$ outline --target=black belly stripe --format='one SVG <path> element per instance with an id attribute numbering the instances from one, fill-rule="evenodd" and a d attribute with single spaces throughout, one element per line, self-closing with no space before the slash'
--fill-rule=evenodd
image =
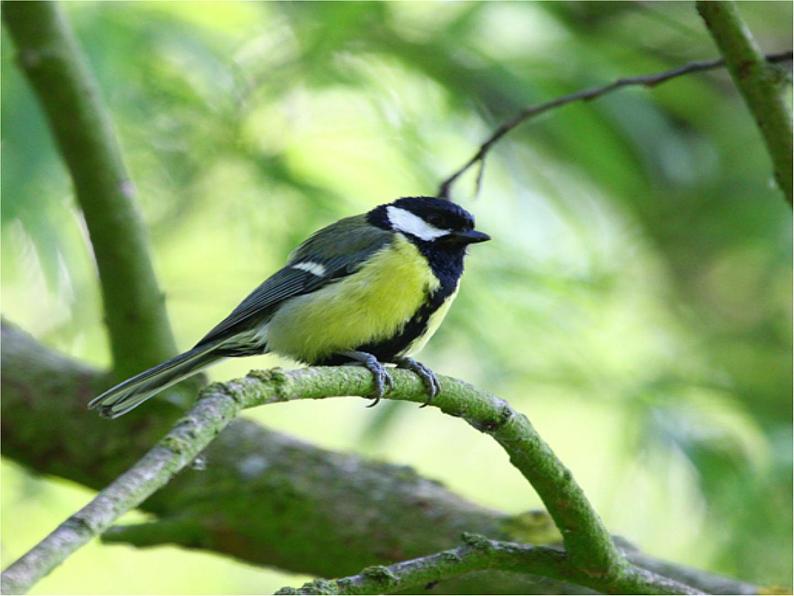
<path id="1" fill-rule="evenodd" d="M 356 349 L 375 355 L 379 360 L 390 361 L 407 348 L 416 340 L 424 335 L 427 330 L 430 317 L 441 307 L 452 292 L 445 292 L 439 287 L 419 309 L 398 334 L 388 340 L 364 345 Z"/>

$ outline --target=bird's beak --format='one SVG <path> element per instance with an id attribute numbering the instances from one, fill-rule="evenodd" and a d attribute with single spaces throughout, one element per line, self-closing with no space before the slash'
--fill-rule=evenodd
<path id="1" fill-rule="evenodd" d="M 463 244 L 468 244 L 484 242 L 490 240 L 490 236 L 482 232 L 475 230 L 470 230 L 466 231 L 456 231 L 451 234 L 451 238 L 456 242 Z"/>

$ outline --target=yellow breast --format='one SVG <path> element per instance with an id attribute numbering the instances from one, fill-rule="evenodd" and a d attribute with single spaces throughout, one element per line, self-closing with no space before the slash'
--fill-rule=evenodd
<path id="1" fill-rule="evenodd" d="M 425 258 L 419 253 L 418 249 L 398 233 L 393 243 L 372 256 L 359 271 L 308 295 L 293 298 L 280 307 L 269 323 L 267 331 L 268 350 L 305 362 L 312 363 L 338 352 L 353 349 L 358 346 L 390 338 L 398 332 L 425 301 L 427 293 L 437 288 L 439 284 Z"/>

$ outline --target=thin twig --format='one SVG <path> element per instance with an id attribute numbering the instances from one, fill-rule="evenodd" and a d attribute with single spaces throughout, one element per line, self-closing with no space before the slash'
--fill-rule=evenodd
<path id="1" fill-rule="evenodd" d="M 725 60 L 734 83 L 739 90 L 761 133 L 772 161 L 775 178 L 788 203 L 792 205 L 792 115 L 780 89 L 780 77 L 772 70 L 740 15 L 735 2 L 720 0 L 698 0 L 697 8 Z"/>
<path id="2" fill-rule="evenodd" d="M 485 142 L 480 145 L 476 153 L 457 170 L 440 184 L 436 196 L 449 200 L 451 187 L 455 181 L 475 164 L 480 163 L 481 170 L 477 178 L 475 193 L 479 192 L 485 160 L 490 150 L 501 138 L 526 121 L 543 113 L 579 101 L 591 101 L 622 88 L 634 86 L 652 87 L 684 75 L 725 67 L 725 60 L 720 58 L 711 60 L 695 61 L 670 70 L 652 74 L 620 78 L 606 85 L 585 89 L 525 108 L 510 119 L 498 126 Z M 792 50 L 783 52 L 767 55 L 766 60 L 771 63 L 792 61 Z"/>
<path id="3" fill-rule="evenodd" d="M 372 594 L 410 592 L 412 588 L 429 585 L 468 573 L 490 569 L 543 576 L 575 582 L 578 577 L 590 587 L 613 593 L 645 593 L 651 583 L 651 589 L 663 587 L 667 594 L 703 594 L 684 584 L 648 572 L 632 571 L 620 582 L 605 582 L 598 587 L 598 581 L 585 575 L 571 563 L 563 550 L 549 547 L 536 546 L 491 540 L 479 535 L 463 534 L 465 545 L 438 553 L 386 566 L 372 566 L 362 570 L 359 574 L 334 580 L 317 579 L 298 588 L 283 588 L 275 594 Z"/>
<path id="4" fill-rule="evenodd" d="M 372 390 L 372 375 L 358 367 L 316 367 L 290 371 L 254 371 L 244 378 L 208 387 L 202 392 L 196 405 L 169 433 L 136 464 L 102 491 L 83 509 L 71 517 L 2 574 L 2 593 L 23 593 L 94 536 L 103 532 L 123 513 L 136 507 L 196 457 L 209 443 L 242 409 L 270 403 L 348 395 L 368 396 Z M 441 377 L 441 393 L 432 403 L 446 414 L 462 418 L 477 429 L 490 435 L 504 448 L 513 464 L 533 486 L 560 530 L 570 563 L 586 577 L 576 579 L 577 583 L 601 586 L 610 582 L 627 592 L 625 581 L 633 568 L 618 550 L 600 519 L 567 469 L 539 436 L 525 416 L 515 411 L 505 401 L 457 380 Z M 394 388 L 388 398 L 421 403 L 426 399 L 424 386 L 413 373 L 394 371 Z M 668 586 L 646 587 L 647 591 L 665 593 Z"/>

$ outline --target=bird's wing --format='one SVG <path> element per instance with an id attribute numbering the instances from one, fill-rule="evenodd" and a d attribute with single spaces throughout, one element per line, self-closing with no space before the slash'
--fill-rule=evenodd
<path id="1" fill-rule="evenodd" d="M 289 257 L 288 264 L 265 281 L 252 292 L 223 320 L 198 342 L 197 346 L 231 336 L 248 329 L 251 324 L 268 318 L 279 303 L 286 299 L 311 292 L 357 271 L 369 257 L 392 241 L 393 233 L 368 225 L 364 215 L 342 219 L 316 232 L 296 249 Z"/>

